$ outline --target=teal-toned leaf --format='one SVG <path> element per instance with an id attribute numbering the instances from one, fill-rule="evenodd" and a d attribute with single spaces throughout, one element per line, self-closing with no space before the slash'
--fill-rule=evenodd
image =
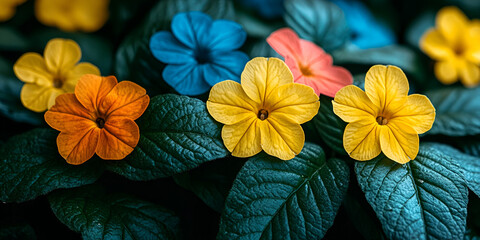
<path id="1" fill-rule="evenodd" d="M 431 11 L 425 11 L 411 23 L 406 32 L 406 39 L 408 43 L 412 46 L 419 48 L 419 42 L 421 38 L 428 29 L 434 27 L 435 25 L 435 12 Z"/>
<path id="2" fill-rule="evenodd" d="M 249 159 L 240 171 L 226 200 L 225 208 L 221 217 L 220 228 L 217 239 L 226 239 L 230 240 L 239 239 L 321 239 L 332 225 L 338 209 L 348 186 L 349 174 L 348 166 L 340 159 L 330 159 L 326 162 L 324 151 L 318 146 L 310 143 L 306 143 L 301 153 L 291 160 L 283 161 L 265 154 L 261 154 Z"/>
<path id="3" fill-rule="evenodd" d="M 475 136 L 455 137 L 452 142 L 465 153 L 476 157 L 480 157 L 480 135 L 473 135 Z"/>
<path id="4" fill-rule="evenodd" d="M 29 240 L 33 240 L 37 239 L 35 233 L 34 229 L 29 225 L 27 224 L 8 224 L 0 226 L 0 239 L 11 240 L 17 240 L 15 239 L 22 240 L 22 239 Z"/>
<path id="5" fill-rule="evenodd" d="M 378 157 L 372 160 L 363 162 L 356 162 L 355 169 L 360 187 L 365 193 L 366 199 L 373 208 L 383 226 L 383 229 L 388 239 L 462 239 L 465 232 L 467 211 L 466 210 L 468 199 L 468 190 L 464 182 L 460 168 L 453 162 L 450 156 L 444 154 L 432 144 L 421 144 L 417 158 L 404 165 L 398 164 L 383 156 Z"/>
<path id="6" fill-rule="evenodd" d="M 232 157 L 226 157 L 228 158 L 218 159 L 214 161 L 208 162 L 190 171 L 173 176 L 173 178 L 177 184 L 193 192 L 207 205 L 214 210 L 220 213 L 223 211 L 225 200 L 232 186 L 234 180 L 238 172 L 245 162 L 244 160 Z"/>
<path id="7" fill-rule="evenodd" d="M 126 239 L 178 239 L 179 226 L 179 220 L 174 213 L 162 207 L 130 196 L 119 194 L 106 195 L 101 189 L 96 186 L 88 186 L 81 188 L 57 191 L 49 195 L 48 199 L 52 210 L 59 220 L 73 231 L 80 232 L 84 240 L 95 239 L 117 239 L 121 240 Z"/>
<path id="8" fill-rule="evenodd" d="M 307 131 L 314 131 L 318 134 L 325 144 L 326 144 L 336 152 L 342 154 L 347 155 L 343 145 L 343 136 L 344 130 L 347 124 L 336 115 L 333 111 L 332 101 L 333 99 L 327 96 L 321 95 L 320 98 L 320 108 L 317 114 L 311 121 L 304 125 Z"/>
<path id="9" fill-rule="evenodd" d="M 149 180 L 161 177 L 171 176 L 194 168 L 205 162 L 224 157 L 229 153 L 223 144 L 221 137 L 221 126 L 208 113 L 204 102 L 190 97 L 168 94 L 152 98 L 148 108 L 138 122 L 141 134 L 139 142 L 134 151 L 123 160 L 108 163 L 107 168 L 130 179 L 137 180 Z"/>
<path id="10" fill-rule="evenodd" d="M 272 48 L 270 46 L 266 41 L 266 39 L 261 39 L 250 43 L 247 48 L 248 50 L 249 55 L 251 58 L 260 57 L 276 57 L 282 59 L 284 58 L 281 56 Z"/>
<path id="11" fill-rule="evenodd" d="M 467 89 L 463 87 L 450 87 L 426 92 L 426 94 L 436 109 L 436 118 L 431 130 L 426 133 L 428 134 L 439 134 L 451 136 L 463 136 L 480 134 L 480 88 Z"/>
<path id="12" fill-rule="evenodd" d="M 4 202 L 21 202 L 33 199 L 56 189 L 63 188 L 72 188 L 92 183 L 97 180 L 103 171 L 103 163 L 94 158 L 83 164 L 77 166 L 68 164 L 59 154 L 57 149 L 56 140 L 58 132 L 48 129 L 35 129 L 33 130 L 13 137 L 1 146 L 0 151 L 0 200 Z"/>
<path id="13" fill-rule="evenodd" d="M 363 238 L 371 240 L 376 240 L 385 239 L 383 233 L 381 225 L 371 209 L 368 205 L 369 204 L 365 202 L 366 206 L 362 205 L 359 199 L 347 192 L 344 200 L 342 205 L 344 208 L 350 220 L 355 227 L 357 231 L 361 233 Z M 357 187 L 350 184 L 350 188 Z"/>
<path id="14" fill-rule="evenodd" d="M 299 37 L 313 42 L 324 49 L 325 51 L 330 52 L 341 47 L 346 43 L 350 36 L 349 30 L 347 24 L 343 11 L 336 5 L 328 1 L 320 0 L 285 0 L 285 13 L 284 18 L 288 27 L 292 28 L 299 36 Z"/>
<path id="15" fill-rule="evenodd" d="M 18 31 L 16 29 L 4 26 L 0 27 L 0 50 L 17 51 L 23 51 L 27 49 L 28 47 L 28 42 L 26 38 Z"/>
<path id="16" fill-rule="evenodd" d="M 170 23 L 175 14 L 182 12 L 195 11 L 200 11 L 210 15 L 214 19 L 233 19 L 233 3 L 229 0 L 166 0 L 158 2 L 153 8 L 139 27 L 127 36 L 118 49 L 116 53 L 115 66 L 115 74 L 121 79 L 127 79 L 136 82 L 145 87 L 150 95 L 156 95 L 160 93 L 170 93 L 175 91 L 162 80 L 162 72 L 165 65 L 153 57 L 149 47 L 150 37 L 159 30 L 170 30 Z"/>

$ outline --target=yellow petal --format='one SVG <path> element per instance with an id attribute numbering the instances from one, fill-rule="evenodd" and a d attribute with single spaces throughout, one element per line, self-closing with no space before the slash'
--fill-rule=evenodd
<path id="1" fill-rule="evenodd" d="M 305 137 L 302 127 L 296 123 L 291 123 L 287 118 L 282 115 L 278 115 L 274 117 L 270 116 L 264 121 L 259 120 L 257 125 L 260 125 L 262 149 L 268 154 L 279 158 L 283 160 L 290 160 L 300 153 L 304 145 Z"/>
<path id="2" fill-rule="evenodd" d="M 434 68 L 434 73 L 438 80 L 444 84 L 451 84 L 457 81 L 458 79 L 458 73 L 457 71 L 455 62 L 451 60 L 448 60 L 444 61 L 436 62 Z"/>
<path id="3" fill-rule="evenodd" d="M 216 121 L 230 125 L 243 121 L 248 118 L 255 118 L 258 111 L 258 104 L 253 101 L 247 96 L 239 83 L 230 80 L 226 80 L 218 83 L 213 86 L 210 92 L 209 98 L 206 104 L 209 113 Z"/>
<path id="4" fill-rule="evenodd" d="M 388 122 L 398 125 L 398 122 L 403 123 L 412 127 L 412 129 L 405 129 L 408 130 L 414 130 L 411 134 L 421 134 L 431 129 L 432 126 L 435 119 L 435 108 L 427 97 L 423 95 L 417 94 L 413 94 L 408 96 L 403 108 L 399 111 L 393 114 L 392 118 Z"/>
<path id="5" fill-rule="evenodd" d="M 341 89 L 337 92 L 333 101 L 332 101 L 334 113 L 341 118 L 344 122 L 351 122 L 358 121 L 362 119 L 376 116 L 379 111 L 378 107 L 373 104 L 368 97 L 365 92 L 356 86 L 350 85 Z"/>
<path id="6" fill-rule="evenodd" d="M 389 124 L 380 126 L 380 143 L 382 152 L 389 158 L 394 161 L 402 164 L 406 163 L 415 158 L 418 152 L 419 148 L 419 138 L 417 134 L 413 134 L 409 133 L 415 131 L 408 125 L 404 123 L 400 122 L 395 122 L 395 124 L 389 123 Z"/>
<path id="7" fill-rule="evenodd" d="M 478 44 L 480 41 L 480 20 L 475 19 L 471 21 L 466 32 L 464 38 L 463 36 L 464 51 L 463 56 L 469 61 L 476 64 L 480 64 L 480 45 Z"/>
<path id="8" fill-rule="evenodd" d="M 66 92 L 74 92 L 75 87 L 81 77 L 86 74 L 92 74 L 100 76 L 100 71 L 97 67 L 90 63 L 80 63 L 75 66 L 70 71 L 66 73 L 66 79 L 62 87 Z"/>
<path id="9" fill-rule="evenodd" d="M 277 58 L 269 58 L 257 57 L 247 63 L 241 77 L 241 83 L 242 87 L 249 98 L 261 105 L 268 97 L 274 89 L 284 84 L 293 83 L 293 76 L 287 65 L 281 60 Z"/>
<path id="10" fill-rule="evenodd" d="M 56 90 L 52 87 L 35 85 L 37 84 L 26 83 L 22 88 L 20 96 L 21 101 L 24 106 L 29 109 L 36 112 L 42 112 L 48 109 L 48 106 L 51 100 L 51 96 Z"/>
<path id="11" fill-rule="evenodd" d="M 380 134 L 378 125 L 372 117 L 369 121 L 353 122 L 348 124 L 345 130 L 343 137 L 343 141 L 344 147 L 347 152 L 351 158 L 362 161 L 370 160 L 374 158 L 380 154 L 381 150 L 379 140 L 379 134 Z"/>
<path id="12" fill-rule="evenodd" d="M 480 81 L 480 70 L 478 66 L 470 62 L 465 61 L 460 67 L 459 71 L 460 79 L 463 85 L 467 87 L 474 87 L 478 85 Z"/>
<path id="13" fill-rule="evenodd" d="M 469 21 L 462 11 L 460 11 L 457 7 L 449 6 L 450 7 L 445 7 L 440 10 L 437 14 L 436 19 L 436 26 L 441 33 L 450 45 L 451 46 L 456 46 L 461 39 L 466 29 L 468 21 Z"/>
<path id="14" fill-rule="evenodd" d="M 319 99 L 311 87 L 301 84 L 294 83 L 283 85 L 274 90 L 270 97 L 265 104 L 271 111 L 270 115 L 273 116 L 281 114 L 292 123 L 302 124 L 312 119 L 317 114 L 320 104 Z"/>
<path id="15" fill-rule="evenodd" d="M 42 56 L 36 53 L 26 53 L 21 56 L 15 63 L 13 68 L 16 75 L 21 81 L 28 83 L 35 83 L 39 85 L 52 85 L 53 81 L 53 77 L 50 73 L 46 66 L 45 62 Z"/>
<path id="16" fill-rule="evenodd" d="M 81 56 L 81 51 L 79 46 L 74 40 L 56 38 L 49 41 L 46 46 L 44 52 L 45 61 L 48 68 L 50 72 L 58 75 L 56 76 L 62 76 L 73 67 L 80 60 Z"/>
<path id="17" fill-rule="evenodd" d="M 409 85 L 407 79 L 405 75 L 401 69 L 395 66 L 391 66 L 375 65 L 370 68 L 366 75 L 365 80 L 365 91 L 367 95 L 374 105 L 378 107 L 383 110 L 393 110 L 389 108 L 385 109 L 391 104 L 397 105 L 401 105 L 406 99 L 409 89 Z"/>
<path id="18" fill-rule="evenodd" d="M 261 121 L 255 117 L 253 118 L 248 118 L 241 122 L 231 125 L 225 125 L 222 130 L 222 138 L 227 149 L 231 152 L 233 156 L 240 157 L 250 157 L 255 155 L 262 150 L 261 145 L 260 130 L 257 121 Z"/>
<path id="19" fill-rule="evenodd" d="M 441 34 L 438 30 L 434 29 L 430 29 L 424 34 L 420 40 L 420 48 L 431 58 L 437 60 L 448 59 L 446 58 L 454 57 L 455 53 L 445 38 Z"/>
<path id="20" fill-rule="evenodd" d="M 48 109 L 50 109 L 55 103 L 56 98 L 60 95 L 66 92 L 61 89 L 56 88 L 52 88 L 51 91 L 47 106 Z"/>

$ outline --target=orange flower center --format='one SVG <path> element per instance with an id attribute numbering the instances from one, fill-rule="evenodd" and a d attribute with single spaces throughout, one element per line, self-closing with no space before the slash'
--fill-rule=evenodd
<path id="1" fill-rule="evenodd" d="M 97 118 L 95 122 L 96 122 L 96 123 L 99 128 L 103 128 L 105 124 L 105 120 L 104 119 L 99 117 L 100 118 Z"/>
<path id="2" fill-rule="evenodd" d="M 304 76 L 312 76 L 314 75 L 309 67 L 304 65 L 300 64 L 299 69 L 300 67 L 300 70 Z"/>
<path id="3" fill-rule="evenodd" d="M 380 125 L 386 125 L 388 122 L 387 118 L 382 116 L 378 116 L 376 119 L 377 123 Z"/>
<path id="4" fill-rule="evenodd" d="M 61 88 L 63 86 L 63 82 L 62 78 L 61 78 L 57 76 L 53 78 L 53 87 L 57 88 Z"/>
<path id="5" fill-rule="evenodd" d="M 268 118 L 268 111 L 264 109 L 260 109 L 262 110 L 259 110 L 258 115 L 257 115 L 259 119 L 263 121 L 264 120 L 267 118 Z"/>

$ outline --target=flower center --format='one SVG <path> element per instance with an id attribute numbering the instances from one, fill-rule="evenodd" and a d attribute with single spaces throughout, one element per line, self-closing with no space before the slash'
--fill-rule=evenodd
<path id="1" fill-rule="evenodd" d="M 307 66 L 300 64 L 299 69 L 300 67 L 300 70 L 304 76 L 313 76 L 313 74 L 310 68 Z"/>
<path id="2" fill-rule="evenodd" d="M 386 118 L 382 116 L 378 116 L 376 119 L 376 120 L 379 125 L 386 125 L 388 122 L 387 118 Z"/>
<path id="3" fill-rule="evenodd" d="M 199 64 L 203 64 L 208 63 L 212 60 L 210 58 L 210 54 L 209 50 L 201 47 L 199 47 L 199 48 L 195 50 L 195 55 L 194 55 L 196 60 Z"/>
<path id="4" fill-rule="evenodd" d="M 57 88 L 61 88 L 63 86 L 63 82 L 62 78 L 56 76 L 55 78 L 54 76 L 53 83 L 53 87 Z"/>
<path id="5" fill-rule="evenodd" d="M 455 53 L 457 56 L 461 56 L 463 54 L 464 50 L 464 46 L 461 44 L 457 43 L 454 48 L 455 49 L 453 49 Z"/>
<path id="6" fill-rule="evenodd" d="M 104 119 L 99 117 L 100 118 L 97 118 L 95 122 L 96 122 L 96 123 L 99 128 L 103 128 L 105 124 L 105 120 Z"/>
<path id="7" fill-rule="evenodd" d="M 258 118 L 263 121 L 264 120 L 267 118 L 268 118 L 268 111 L 264 109 L 260 109 L 262 110 L 259 110 L 258 114 Z"/>

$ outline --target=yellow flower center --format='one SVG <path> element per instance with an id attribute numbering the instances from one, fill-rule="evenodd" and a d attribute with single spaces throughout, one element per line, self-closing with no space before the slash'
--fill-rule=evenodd
<path id="1" fill-rule="evenodd" d="M 262 110 L 259 110 L 258 114 L 258 118 L 263 121 L 264 120 L 267 118 L 268 118 L 268 111 L 264 109 L 260 109 Z"/>
<path id="2" fill-rule="evenodd" d="M 95 122 L 96 122 L 96 123 L 99 128 L 103 128 L 105 124 L 105 120 L 102 118 L 98 117 Z"/>
<path id="3" fill-rule="evenodd" d="M 464 44 L 457 43 L 454 47 L 453 49 L 455 53 L 457 56 L 461 56 L 463 53 L 465 49 L 463 45 Z"/>
<path id="4" fill-rule="evenodd" d="M 54 77 L 53 82 L 53 87 L 57 88 L 61 88 L 63 86 L 63 82 L 62 78 L 58 77 Z"/>
<path id="5" fill-rule="evenodd" d="M 300 70 L 304 76 L 313 76 L 313 74 L 310 68 L 309 67 L 302 64 L 301 63 L 299 67 L 300 69 Z"/>
<path id="6" fill-rule="evenodd" d="M 382 116 L 378 116 L 376 119 L 377 123 L 380 125 L 386 125 L 388 123 L 388 119 L 387 118 Z"/>

